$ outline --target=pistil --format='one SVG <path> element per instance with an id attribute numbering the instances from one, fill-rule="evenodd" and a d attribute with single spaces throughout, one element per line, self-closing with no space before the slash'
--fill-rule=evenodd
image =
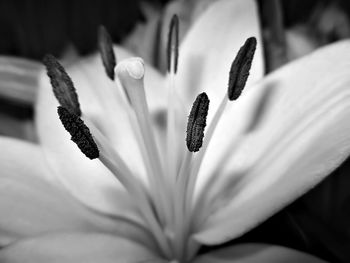
<path id="1" fill-rule="evenodd" d="M 188 118 L 187 133 L 186 141 L 188 150 L 185 154 L 176 183 L 175 214 L 175 242 L 174 246 L 176 254 L 182 260 L 186 253 L 187 238 L 189 223 L 187 219 L 186 203 L 187 187 L 190 179 L 193 156 L 196 151 L 197 153 L 202 145 L 204 136 L 204 132 L 206 125 L 206 120 L 209 108 L 209 99 L 206 93 L 200 93 L 197 97 L 193 105 Z"/>
<path id="2" fill-rule="evenodd" d="M 167 189 L 164 178 L 164 172 L 161 160 L 152 128 L 149 111 L 146 99 L 143 80 L 144 76 L 144 65 L 142 59 L 138 58 L 133 58 L 119 63 L 116 69 L 116 73 L 130 100 L 133 111 L 134 110 L 145 148 L 147 153 L 144 157 L 146 162 L 150 163 L 151 173 L 148 173 L 152 189 L 154 192 L 155 196 L 154 200 L 158 214 L 163 224 L 171 220 L 171 208 L 168 204 L 170 203 L 169 198 L 163 188 Z"/>

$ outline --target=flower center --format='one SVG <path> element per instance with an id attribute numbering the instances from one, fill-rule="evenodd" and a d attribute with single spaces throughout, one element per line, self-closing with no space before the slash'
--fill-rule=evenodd
<path id="1" fill-rule="evenodd" d="M 87 157 L 91 159 L 98 158 L 122 184 L 136 203 L 140 213 L 159 247 L 160 253 L 169 260 L 176 262 L 185 262 L 192 258 L 200 247 L 191 237 L 193 230 L 193 214 L 197 213 L 195 200 L 193 195 L 200 167 L 212 136 L 228 101 L 238 99 L 245 85 L 250 69 L 256 46 L 256 38 L 249 38 L 240 50 L 231 67 L 229 81 L 228 96 L 224 96 L 204 136 L 209 105 L 209 99 L 206 93 L 199 94 L 194 103 L 188 118 L 186 143 L 187 149 L 178 145 L 176 129 L 176 113 L 174 103 L 175 81 L 178 64 L 178 19 L 176 15 L 171 19 L 168 43 L 168 105 L 166 115 L 166 133 L 164 158 L 159 151 L 153 125 L 146 98 L 144 86 L 144 78 L 145 70 L 143 62 L 140 58 L 128 59 L 119 63 L 115 68 L 116 61 L 109 35 L 103 27 L 99 32 L 99 46 L 102 59 L 108 77 L 114 81 L 115 77 L 117 85 L 121 85 L 126 97 L 125 105 L 130 123 L 141 151 L 149 185 L 148 187 L 135 175 L 118 151 L 113 147 L 95 121 L 84 115 L 84 121 L 81 120 L 82 115 L 77 95 L 71 80 L 63 68 L 53 56 L 47 55 L 44 60 L 53 88 L 54 94 L 59 102 L 58 115 L 65 129 L 71 134 L 72 140 Z"/>

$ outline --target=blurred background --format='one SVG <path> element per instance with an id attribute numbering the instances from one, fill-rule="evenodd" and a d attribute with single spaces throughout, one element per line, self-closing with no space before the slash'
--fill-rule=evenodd
<path id="1" fill-rule="evenodd" d="M 29 59 L 40 62 L 45 54 L 50 53 L 58 57 L 63 57 L 66 53 L 73 52 L 78 55 L 85 55 L 95 52 L 97 47 L 97 29 L 99 25 L 105 25 L 115 43 L 122 43 L 137 53 L 147 53 L 148 61 L 159 67 L 162 63 L 160 54 L 155 54 L 155 49 L 162 53 L 162 49 L 154 47 L 161 39 L 159 32 L 172 12 L 178 12 L 183 24 L 190 23 L 191 12 L 195 12 L 196 5 L 207 6 L 212 0 L 182 0 L 178 1 L 160 0 L 131 0 L 127 1 L 105 0 L 95 0 L 86 2 L 82 0 L 0 0 L 0 55 L 12 56 Z M 350 36 L 350 1 L 344 0 L 268 0 L 264 1 L 258 0 L 265 43 L 267 68 L 269 72 L 289 60 L 296 58 L 319 46 Z M 32 118 L 32 111 L 30 107 L 30 101 L 22 100 L 20 94 L 16 97 L 4 92 L 0 92 L 0 113 L 12 114 L 19 118 Z M 144 33 L 141 28 L 148 33 L 147 42 L 155 45 L 145 51 L 137 50 Z M 0 130 L 0 135 L 6 132 L 5 128 Z"/>
<path id="2" fill-rule="evenodd" d="M 122 44 L 143 57 L 161 70 L 164 64 L 163 53 L 162 34 L 172 13 L 177 12 L 184 27 L 189 23 L 199 4 L 204 10 L 211 0 L 170 1 L 166 0 L 94 0 L 90 1 L 76 0 L 0 0 L 0 134 L 32 141 L 37 141 L 33 124 L 33 105 L 36 94 L 36 75 L 41 66 L 41 60 L 45 54 L 50 53 L 60 58 L 87 55 L 97 51 L 97 27 L 103 24 L 109 32 L 114 42 Z M 284 245 L 306 251 L 332 262 L 350 262 L 350 164 L 347 160 L 339 169 L 313 190 L 251 232 L 240 238 L 231 242 L 264 242 Z M 350 36 L 350 0 L 260 0 L 258 2 L 264 42 L 267 72 L 272 71 L 289 61 L 304 55 L 319 47 Z M 213 249 L 208 246 L 203 252 Z"/>

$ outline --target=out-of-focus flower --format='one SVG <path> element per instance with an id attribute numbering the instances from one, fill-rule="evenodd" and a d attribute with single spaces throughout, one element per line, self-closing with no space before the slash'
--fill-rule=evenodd
<path id="1" fill-rule="evenodd" d="M 166 78 L 150 67 L 120 48 L 115 49 L 121 62 L 116 67 L 116 82 L 107 79 L 98 57 L 87 58 L 67 69 L 76 86 L 83 118 L 93 135 L 93 139 L 79 121 L 80 112 L 72 113 L 72 108 L 59 110 L 61 119 L 80 146 L 85 149 L 96 142 L 98 151 L 93 147 L 92 157 L 99 158 L 91 161 L 70 141 L 70 137 L 57 116 L 57 104 L 46 76 L 42 79 L 36 111 L 36 122 L 40 140 L 39 146 L 1 137 L 0 218 L 0 257 L 1 262 L 184 262 L 279 262 L 283 261 L 322 262 L 317 259 L 299 252 L 275 246 L 251 244 L 231 246 L 202 255 L 197 254 L 200 246 L 221 244 L 243 234 L 301 195 L 319 182 L 340 164 L 350 153 L 350 102 L 348 94 L 350 41 L 344 41 L 321 49 L 276 71 L 261 80 L 263 73 L 260 34 L 254 1 L 245 0 L 220 0 L 210 6 L 190 29 L 181 45 L 176 75 L 173 65 Z M 257 37 L 257 46 L 246 90 L 238 100 L 231 102 L 227 99 L 227 81 L 231 63 L 243 42 L 251 36 Z M 196 153 L 190 153 L 185 147 L 185 125 L 190 108 L 198 93 L 206 92 L 210 100 L 208 126 L 201 149 Z M 73 92 L 65 104 L 76 106 Z M 203 129 L 199 124 L 189 131 Z M 172 129 L 166 130 L 164 123 Z"/>
<path id="2" fill-rule="evenodd" d="M 310 53 L 318 47 L 343 39 L 349 38 L 350 34 L 350 22 L 345 10 L 341 7 L 339 2 L 331 1 L 326 4 L 321 2 L 317 4 L 307 20 L 297 24 L 288 29 L 286 33 L 287 43 L 287 56 L 290 61 Z"/>
<path id="3" fill-rule="evenodd" d="M 161 72 L 165 72 L 166 68 L 166 55 L 165 51 L 167 43 L 167 38 L 168 26 L 172 18 L 173 14 L 177 14 L 180 23 L 179 24 L 179 41 L 181 42 L 184 37 L 191 26 L 197 19 L 215 0 L 193 0 L 183 1 L 173 0 L 166 4 L 163 9 L 147 2 L 141 2 L 141 8 L 146 18 L 144 22 L 139 22 L 133 31 L 127 36 L 123 42 L 123 46 L 138 56 L 142 57 L 147 62 L 157 67 Z"/>
<path id="4" fill-rule="evenodd" d="M 38 88 L 38 77 L 43 66 L 37 62 L 25 59 L 4 56 L 0 56 L 0 99 L 2 104 L 0 116 L 0 135 L 12 136 L 13 137 L 35 141 L 36 137 L 34 129 L 34 125 L 27 115 L 30 115 L 25 111 L 34 104 Z M 18 110 L 10 115 L 3 112 L 6 108 L 8 113 L 10 106 L 3 106 L 6 101 L 8 105 L 16 105 L 23 110 Z"/>

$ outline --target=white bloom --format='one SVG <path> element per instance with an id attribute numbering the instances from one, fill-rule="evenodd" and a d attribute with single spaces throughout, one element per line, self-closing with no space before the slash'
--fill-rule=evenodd
<path id="1" fill-rule="evenodd" d="M 313 257 L 285 248 L 263 245 L 242 245 L 229 247 L 200 256 L 196 255 L 201 245 L 221 244 L 243 234 L 291 202 L 319 182 L 339 165 L 350 153 L 350 100 L 348 94 L 350 41 L 344 41 L 321 49 L 276 71 L 262 80 L 263 60 L 258 22 L 254 2 L 245 0 L 219 0 L 207 9 L 189 31 L 180 48 L 177 76 L 164 77 L 148 66 L 144 69 L 140 59 L 130 58 L 130 54 L 120 48 L 115 50 L 120 62 L 116 69 L 118 79 L 115 83 L 107 79 L 98 56 L 88 58 L 67 69 L 76 86 L 82 112 L 82 118 L 90 128 L 100 150 L 100 158 L 92 161 L 85 157 L 72 141 L 57 116 L 57 102 L 52 93 L 47 76 L 42 80 L 36 118 L 41 147 L 3 138 L 0 141 L 1 147 L 0 164 L 4 172 L 0 177 L 0 246 L 8 246 L 0 251 L 0 262 L 165 262 L 175 260 L 201 262 L 279 262 L 286 258 L 292 261 L 321 262 Z M 185 125 L 190 108 L 196 96 L 203 91 L 207 93 L 210 100 L 208 120 L 209 128 L 217 109 L 222 110 L 212 135 L 204 137 L 204 147 L 192 155 L 185 148 Z M 219 104 L 226 99 L 228 74 L 232 60 L 245 40 L 253 35 L 259 40 L 246 90 L 237 101 Z M 173 110 L 173 129 L 167 134 L 156 117 L 167 113 L 168 109 Z M 142 93 L 143 80 L 149 110 L 148 114 Z M 174 88 L 168 97 L 169 86 Z M 123 187 L 115 177 L 122 181 Z"/>

